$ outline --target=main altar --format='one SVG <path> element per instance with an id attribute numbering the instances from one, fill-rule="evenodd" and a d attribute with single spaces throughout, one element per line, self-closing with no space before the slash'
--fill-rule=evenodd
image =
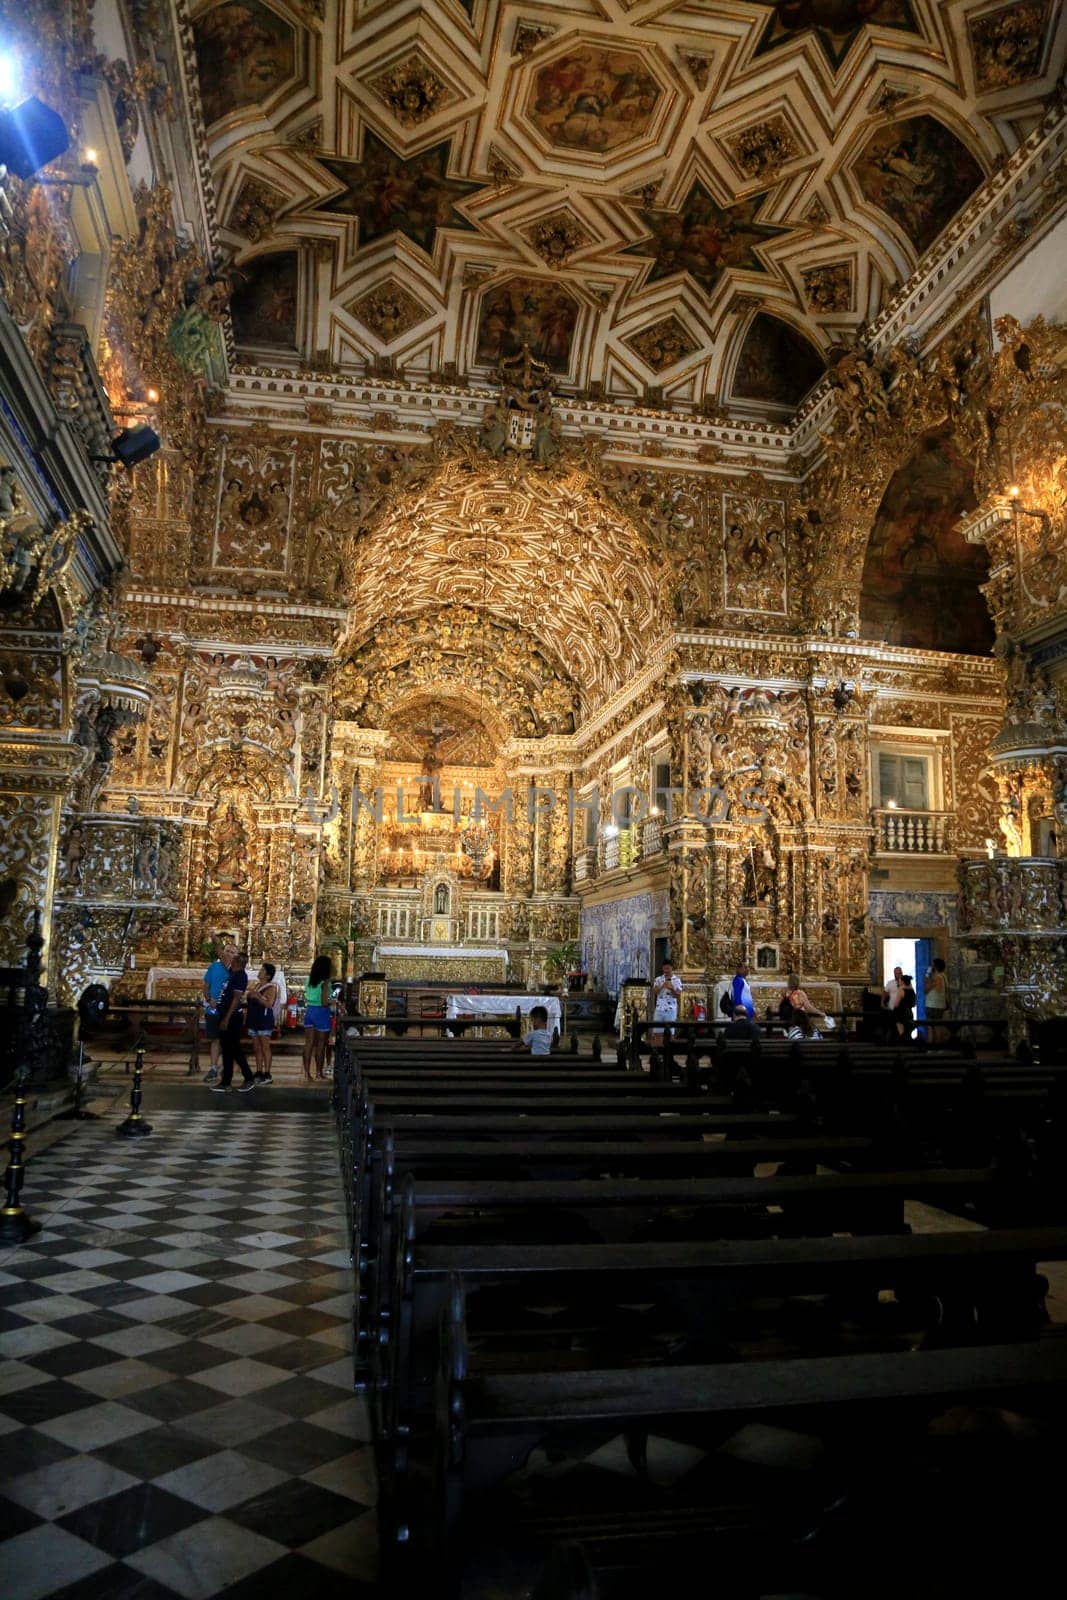
<path id="1" fill-rule="evenodd" d="M 508 959 L 506 950 L 500 948 L 442 944 L 423 945 L 413 944 L 383 944 L 375 946 L 373 956 L 374 969 L 394 981 L 469 983 L 501 983 L 506 980 Z"/>

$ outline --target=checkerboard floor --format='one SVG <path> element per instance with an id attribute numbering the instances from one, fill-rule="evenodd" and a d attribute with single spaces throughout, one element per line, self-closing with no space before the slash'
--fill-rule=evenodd
<path id="1" fill-rule="evenodd" d="M 376 1575 L 375 1479 L 365 1411 L 352 1391 L 351 1288 L 334 1131 L 324 1102 L 306 1114 L 270 1110 L 220 1118 L 216 1108 L 152 1112 L 153 1136 L 129 1143 L 115 1138 L 116 1118 L 82 1126 L 31 1162 L 24 1199 L 43 1230 L 24 1246 L 0 1249 L 0 1587 L 4 1600 L 208 1600 L 212 1596 L 329 1600 L 371 1593 Z"/>

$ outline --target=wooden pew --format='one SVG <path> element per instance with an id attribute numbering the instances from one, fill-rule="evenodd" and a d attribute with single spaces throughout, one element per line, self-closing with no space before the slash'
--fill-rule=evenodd
<path id="1" fill-rule="evenodd" d="M 455 1592 L 465 1537 L 480 1516 L 490 1514 L 494 1491 L 538 1446 L 581 1429 L 595 1441 L 624 1431 L 639 1438 L 656 1428 L 669 1432 L 682 1423 L 688 1437 L 698 1437 L 703 1426 L 719 1437 L 724 1422 L 735 1425 L 758 1418 L 788 1424 L 796 1417 L 804 1427 L 847 1423 L 866 1454 L 901 1446 L 893 1441 L 921 1438 L 931 1418 L 959 1402 L 1003 1405 L 1023 1412 L 1061 1406 L 1067 1398 L 1067 1339 L 1059 1337 L 1014 1344 L 995 1344 L 946 1349 L 659 1368 L 471 1376 L 463 1286 L 453 1282 L 443 1328 L 441 1368 L 437 1385 L 434 1473 L 434 1523 L 431 1550 L 439 1592 Z"/>
<path id="2" fill-rule="evenodd" d="M 565 1304 L 577 1297 L 597 1303 L 603 1316 L 622 1303 L 653 1302 L 666 1294 L 684 1306 L 690 1339 L 717 1339 L 716 1319 L 753 1295 L 844 1294 L 851 1303 L 886 1289 L 914 1304 L 922 1296 L 930 1335 L 946 1342 L 1031 1336 L 1041 1323 L 1046 1282 L 1035 1274 L 1037 1262 L 1067 1258 L 1067 1227 L 910 1235 L 658 1242 L 653 1246 L 628 1243 L 487 1245 L 474 1238 L 463 1244 L 435 1244 L 417 1239 L 412 1190 L 404 1195 L 392 1268 L 391 1302 L 376 1347 L 375 1379 L 384 1435 L 410 1429 L 417 1387 L 437 1365 L 436 1330 L 450 1278 L 458 1276 L 469 1293 L 490 1286 L 512 1290 L 524 1303 L 539 1296 Z"/>
<path id="3" fill-rule="evenodd" d="M 531 1132 L 531 1137 L 500 1142 L 450 1139 L 429 1132 L 425 1138 L 404 1134 L 399 1148 L 390 1129 L 380 1146 L 368 1139 L 362 1190 L 354 1222 L 357 1351 L 381 1294 L 382 1265 L 389 1257 L 398 1172 L 428 1177 L 451 1175 L 507 1181 L 518 1178 L 592 1180 L 607 1172 L 624 1179 L 751 1176 L 758 1165 L 786 1163 L 812 1173 L 818 1164 L 861 1162 L 872 1154 L 871 1141 L 845 1136 L 761 1139 L 729 1137 L 719 1144 L 684 1138 L 635 1137 L 629 1140 L 561 1138 L 551 1143 Z M 356 1366 L 362 1371 L 362 1352 Z"/>
<path id="4" fill-rule="evenodd" d="M 917 1172 L 732 1176 L 686 1175 L 686 1163 L 675 1157 L 669 1177 L 646 1175 L 637 1183 L 632 1175 L 581 1179 L 524 1178 L 512 1165 L 505 1177 L 460 1178 L 405 1174 L 398 1188 L 386 1165 L 378 1171 L 372 1221 L 357 1257 L 356 1334 L 357 1386 L 367 1385 L 398 1278 L 398 1253 L 446 1214 L 456 1219 L 478 1216 L 483 1230 L 489 1218 L 512 1219 L 507 1236 L 514 1239 L 516 1225 L 543 1238 L 558 1237 L 563 1220 L 572 1239 L 576 1225 L 589 1237 L 611 1242 L 663 1235 L 674 1239 L 816 1235 L 846 1230 L 854 1234 L 887 1234 L 904 1231 L 904 1202 L 918 1198 L 962 1209 L 980 1203 L 993 1210 L 1003 1184 L 991 1169 Z M 395 1211 L 402 1191 L 401 1215 Z"/>

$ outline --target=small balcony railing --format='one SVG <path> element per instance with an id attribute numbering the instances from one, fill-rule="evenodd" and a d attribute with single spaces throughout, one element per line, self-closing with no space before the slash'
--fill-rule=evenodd
<path id="1" fill-rule="evenodd" d="M 951 813 L 907 810 L 898 808 L 884 808 L 873 811 L 875 831 L 875 849 L 877 853 L 916 855 L 945 855 L 951 853 Z"/>

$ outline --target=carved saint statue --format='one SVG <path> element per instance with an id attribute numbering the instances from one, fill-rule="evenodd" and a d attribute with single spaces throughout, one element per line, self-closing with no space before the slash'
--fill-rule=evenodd
<path id="1" fill-rule="evenodd" d="M 245 861 L 247 846 L 247 835 L 232 800 L 215 831 L 214 839 L 215 849 L 214 882 L 224 887 L 241 887 L 247 880 Z"/>
<path id="2" fill-rule="evenodd" d="M 443 882 L 436 885 L 434 896 L 434 915 L 447 915 L 449 907 L 448 902 L 449 898 L 447 885 Z"/>
<path id="3" fill-rule="evenodd" d="M 744 879 L 742 893 L 742 903 L 751 906 L 773 905 L 775 897 L 777 863 L 773 850 L 768 843 L 758 849 L 752 844 L 744 861 Z"/>

